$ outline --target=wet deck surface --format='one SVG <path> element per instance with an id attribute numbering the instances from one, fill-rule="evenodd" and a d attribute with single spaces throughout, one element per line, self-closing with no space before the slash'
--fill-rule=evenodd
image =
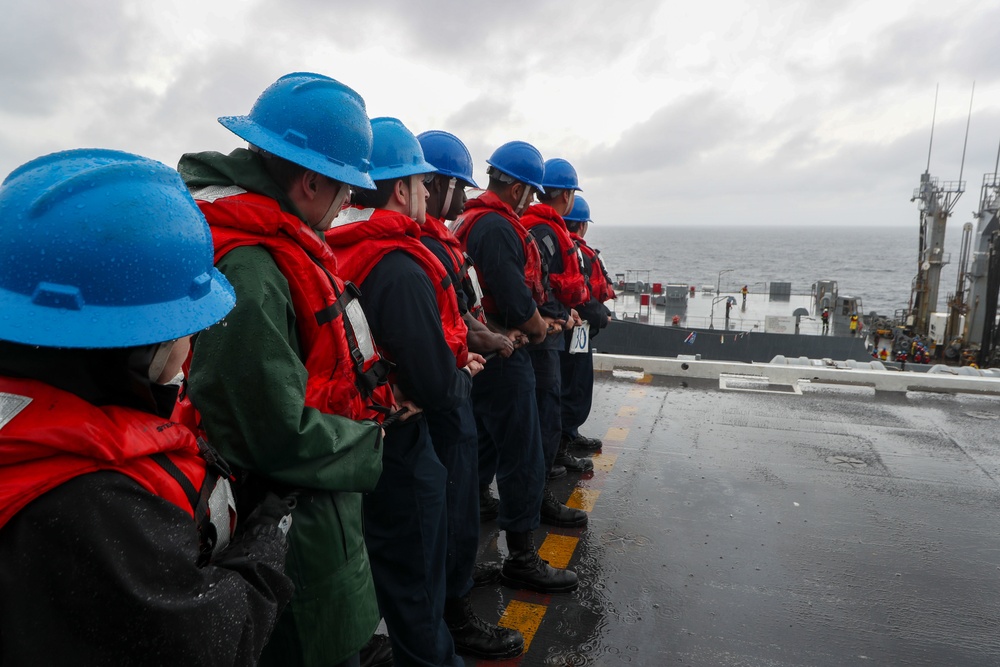
<path id="1" fill-rule="evenodd" d="M 522 630 L 530 643 L 524 657 L 504 663 L 468 660 L 466 664 L 575 665 L 998 665 L 1000 659 L 1000 402 L 996 397 L 909 394 L 877 396 L 868 388 L 805 387 L 802 395 L 719 390 L 718 383 L 661 378 L 637 382 L 601 375 L 596 383 L 594 409 L 583 433 L 604 438 L 605 446 L 589 479 L 572 474 L 551 484 L 556 495 L 591 512 L 587 529 L 540 529 L 535 535 L 551 562 L 567 561 L 581 576 L 580 590 L 564 596 L 541 596 L 496 586 L 473 590 L 473 603 L 484 617 Z M 506 548 L 494 522 L 482 525 L 481 550 L 483 560 L 497 560 Z"/>

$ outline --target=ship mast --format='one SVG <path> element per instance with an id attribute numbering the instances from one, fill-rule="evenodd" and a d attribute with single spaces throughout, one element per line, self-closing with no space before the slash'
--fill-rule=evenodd
<path id="1" fill-rule="evenodd" d="M 931 149 L 929 148 L 927 170 L 921 175 L 919 187 L 915 189 L 911 201 L 917 201 L 920 212 L 920 240 L 918 256 L 918 270 L 912 286 L 911 305 L 906 324 L 920 334 L 928 333 L 930 316 L 937 307 L 941 269 L 951 260 L 944 252 L 944 245 L 947 220 L 965 189 L 962 180 L 941 182 L 931 176 L 929 170 Z M 936 118 L 937 94 L 936 90 L 934 114 L 932 121 L 931 146 L 933 141 L 933 125 Z M 967 146 L 968 128 L 967 122 L 966 141 Z M 963 170 L 965 150 L 963 146 Z M 971 121 L 971 100 L 969 116 Z"/>

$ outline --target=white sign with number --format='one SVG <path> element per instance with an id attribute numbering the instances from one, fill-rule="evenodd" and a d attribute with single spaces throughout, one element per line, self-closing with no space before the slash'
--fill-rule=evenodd
<path id="1" fill-rule="evenodd" d="M 589 327 L 585 324 L 574 328 L 569 350 L 570 353 L 589 353 L 590 346 L 589 341 Z"/>

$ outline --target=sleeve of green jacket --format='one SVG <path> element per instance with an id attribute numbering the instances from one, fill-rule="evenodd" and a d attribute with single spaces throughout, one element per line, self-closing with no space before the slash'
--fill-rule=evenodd
<path id="1" fill-rule="evenodd" d="M 233 464 L 273 480 L 296 487 L 334 491 L 366 491 L 374 488 L 381 471 L 381 429 L 376 423 L 327 414 L 305 406 L 307 372 L 301 360 L 295 315 L 288 284 L 265 248 L 250 246 L 231 250 L 216 265 L 235 288 L 237 304 L 222 322 L 196 335 L 188 390 L 211 442 Z"/>

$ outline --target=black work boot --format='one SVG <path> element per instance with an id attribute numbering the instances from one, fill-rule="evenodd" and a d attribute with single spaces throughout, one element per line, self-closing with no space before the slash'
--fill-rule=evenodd
<path id="1" fill-rule="evenodd" d="M 556 479 L 560 477 L 565 476 L 567 472 L 567 468 L 564 466 L 556 463 L 548 470 L 547 475 L 547 479 Z"/>
<path id="2" fill-rule="evenodd" d="M 569 447 L 592 452 L 600 452 L 604 443 L 599 439 L 595 438 L 589 438 L 578 434 L 575 438 L 569 439 L 565 442 Z"/>
<path id="3" fill-rule="evenodd" d="M 361 667 L 390 667 L 393 663 L 393 656 L 390 642 L 388 637 L 384 635 L 376 634 L 361 648 L 359 655 Z"/>
<path id="4" fill-rule="evenodd" d="M 473 586 L 475 588 L 483 587 L 500 582 L 500 565 L 496 563 L 476 563 L 472 574 Z"/>
<path id="5" fill-rule="evenodd" d="M 499 510 L 499 500 L 493 496 L 489 485 L 480 485 L 480 495 L 479 499 L 480 505 L 480 518 L 481 522 L 487 522 L 497 518 Z"/>
<path id="6" fill-rule="evenodd" d="M 580 527 L 588 524 L 588 514 L 584 511 L 568 507 L 556 499 L 549 489 L 545 487 L 540 512 L 540 521 L 545 524 L 560 527 Z"/>
<path id="7" fill-rule="evenodd" d="M 454 641 L 456 653 L 486 659 L 500 660 L 512 658 L 522 654 L 524 647 L 524 638 L 519 631 L 490 624 L 476 615 L 471 606 L 470 595 L 460 598 L 447 598 L 445 604 L 444 619 Z"/>
<path id="8" fill-rule="evenodd" d="M 571 455 L 565 446 L 561 445 L 554 460 L 556 465 L 562 465 L 566 470 L 576 472 L 588 472 L 594 469 L 593 461 L 588 458 L 582 458 Z"/>
<path id="9" fill-rule="evenodd" d="M 531 531 L 521 532 L 506 531 L 506 539 L 510 554 L 503 564 L 501 574 L 503 583 L 512 588 L 532 590 L 542 593 L 557 593 L 574 591 L 578 585 L 578 578 L 575 572 L 567 569 L 557 569 L 552 567 L 537 554 L 533 542 L 533 535 Z"/>

